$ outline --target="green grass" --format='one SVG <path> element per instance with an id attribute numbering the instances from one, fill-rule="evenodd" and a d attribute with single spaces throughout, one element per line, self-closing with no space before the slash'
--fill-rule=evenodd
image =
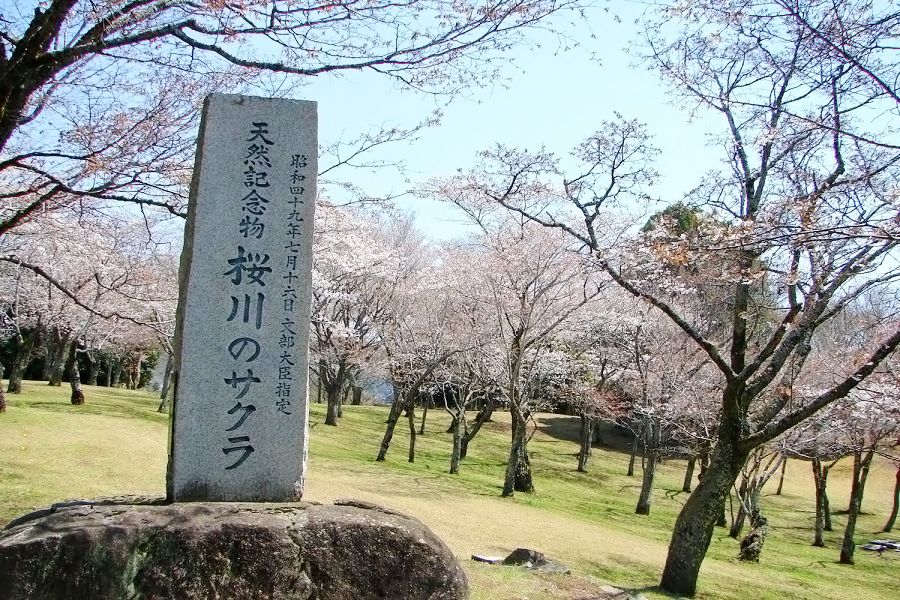
<path id="1" fill-rule="evenodd" d="M 687 495 L 681 491 L 684 462 L 669 460 L 660 465 L 650 516 L 633 514 L 641 479 L 626 476 L 627 454 L 596 449 L 587 474 L 575 472 L 577 445 L 560 432 L 574 429 L 576 419 L 549 415 L 538 417 L 539 429 L 530 444 L 537 493 L 499 498 L 508 444 L 508 426 L 501 415 L 475 438 L 459 475 L 449 475 L 450 436 L 444 432 L 450 420 L 443 411 L 429 411 L 425 436 L 419 436 L 415 464 L 406 462 L 408 431 L 405 420 L 399 424 L 386 463 L 374 462 L 388 411 L 375 407 L 346 407 L 339 427 L 324 426 L 324 405 L 312 405 L 312 427 L 307 499 L 326 502 L 345 495 L 372 501 L 410 513 L 427 523 L 456 553 L 470 577 L 473 600 L 585 598 L 605 583 L 640 590 L 651 600 L 667 597 L 653 590 L 664 562 L 672 524 Z M 86 387 L 86 405 L 71 406 L 67 388 L 52 388 L 40 382 L 26 382 L 22 395 L 7 395 L 9 408 L 0 418 L 0 522 L 61 499 L 124 494 L 164 494 L 168 418 L 155 412 L 158 401 L 152 394 L 116 389 Z M 836 564 L 845 515 L 834 515 L 835 531 L 826 536 L 827 548 L 812 548 L 812 478 L 808 463 L 792 461 L 782 496 L 767 489 L 761 505 L 773 528 L 758 566 L 736 562 L 737 542 L 717 528 L 701 573 L 699 598 L 711 600 L 805 598 L 813 599 L 878 598 L 893 594 L 900 571 L 900 556 L 880 557 L 857 550 L 855 567 Z M 872 471 L 857 531 L 857 542 L 877 537 L 890 508 L 894 471 L 888 463 L 877 463 Z M 571 576 L 548 575 L 472 562 L 468 557 L 475 553 L 503 555 L 520 546 L 535 548 L 572 567 Z M 849 462 L 834 469 L 828 486 L 834 510 L 847 507 Z"/>

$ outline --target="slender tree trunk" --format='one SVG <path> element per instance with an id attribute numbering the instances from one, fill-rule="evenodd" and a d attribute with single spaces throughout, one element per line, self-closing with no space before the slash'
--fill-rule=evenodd
<path id="1" fill-rule="evenodd" d="M 0 413 L 4 413 L 6 410 L 6 402 L 4 393 L 2 383 L 0 383 Z M 0 365 L 0 380 L 2 380 L 4 372 L 4 369 L 2 365 Z"/>
<path id="2" fill-rule="evenodd" d="M 780 472 L 779 483 L 775 495 L 781 495 L 782 493 L 783 485 L 786 473 L 787 459 L 785 458 L 782 463 Z"/>
<path id="3" fill-rule="evenodd" d="M 729 532 L 729 536 L 736 539 L 740 535 L 747 514 L 746 505 L 748 501 L 748 487 L 749 483 L 745 475 L 742 479 L 738 491 L 738 511 L 732 521 L 731 527 Z"/>
<path id="4" fill-rule="evenodd" d="M 483 424 L 490 421 L 495 405 L 493 399 L 487 398 L 484 405 L 478 413 L 471 428 L 465 428 L 465 432 L 461 442 L 460 453 L 460 458 L 463 459 L 467 456 L 468 445 L 480 430 Z M 465 420 L 465 412 L 463 411 L 460 416 Z"/>
<path id="5" fill-rule="evenodd" d="M 639 435 L 634 435 L 632 442 L 632 446 L 627 471 L 627 476 L 634 476 L 634 467 L 639 447 Z"/>
<path id="6" fill-rule="evenodd" d="M 10 371 L 7 391 L 10 393 L 20 394 L 22 389 L 22 381 L 24 373 L 31 361 L 36 343 L 39 335 L 36 329 L 30 332 L 21 334 L 16 338 L 17 344 L 16 353 L 12 362 Z"/>
<path id="7" fill-rule="evenodd" d="M 712 452 L 709 468 L 687 500 L 676 520 L 660 585 L 663 590 L 676 594 L 691 595 L 695 593 L 700 568 L 711 540 L 716 522 L 723 510 L 726 497 L 747 458 L 749 450 L 739 448 L 736 442 L 725 435 L 738 429 L 729 427 L 730 423 L 723 423 L 724 430 Z"/>
<path id="8" fill-rule="evenodd" d="M 160 399 L 164 399 L 168 396 L 171 383 L 172 373 L 174 366 L 174 361 L 172 353 L 167 353 L 166 363 L 165 363 L 162 381 L 160 389 Z"/>
<path id="9" fill-rule="evenodd" d="M 580 416 L 581 421 L 580 434 L 580 446 L 578 456 L 578 460 L 577 471 L 582 472 L 587 472 L 587 465 L 592 452 L 592 446 L 594 426 L 594 418 L 583 413 Z"/>
<path id="10" fill-rule="evenodd" d="M 827 480 L 829 471 L 834 462 L 829 465 L 823 465 L 820 457 L 814 456 L 811 462 L 814 477 L 815 497 L 815 529 L 813 546 L 824 547 L 824 531 L 831 531 L 830 509 L 827 494 Z"/>
<path id="11" fill-rule="evenodd" d="M 660 456 L 660 424 L 651 418 L 647 420 L 643 428 L 645 439 L 644 437 L 645 459 L 642 461 L 643 469 L 642 485 L 635 513 L 645 515 L 650 513 L 651 500 L 653 483 L 655 475 L 655 469 Z"/>
<path id="12" fill-rule="evenodd" d="M 898 506 L 900 506 L 900 464 L 899 462 L 895 478 L 895 485 L 894 489 L 892 510 L 888 519 L 882 530 L 885 532 L 889 532 L 893 530 L 898 512 Z"/>
<path id="13" fill-rule="evenodd" d="M 453 436 L 453 441 L 450 465 L 450 474 L 458 474 L 462 455 L 461 453 L 463 440 L 465 436 L 465 415 L 463 410 L 460 410 L 453 414 L 453 422 L 454 428 L 452 432 Z"/>
<path id="14" fill-rule="evenodd" d="M 391 442 L 396 424 L 402 412 L 402 395 L 398 393 L 395 388 L 388 418 L 386 422 L 386 427 L 385 431 L 376 460 L 377 461 L 384 461 Z"/>
<path id="15" fill-rule="evenodd" d="M 693 455 L 687 460 L 685 475 L 684 477 L 682 491 L 690 493 L 692 489 L 693 475 L 697 461 L 697 457 Z"/>
<path id="16" fill-rule="evenodd" d="M 407 415 L 410 437 L 409 441 L 408 462 L 415 463 L 416 428 L 415 417 L 415 403 L 411 400 L 406 403 L 408 404 L 407 411 Z"/>
<path id="17" fill-rule="evenodd" d="M 419 431 L 419 435 L 425 435 L 425 427 L 427 414 L 430 402 L 430 398 L 423 396 L 423 410 L 420 428 Z"/>
<path id="18" fill-rule="evenodd" d="M 866 481 L 873 456 L 874 450 L 863 452 L 854 452 L 854 466 L 849 509 L 847 521 L 840 554 L 839 562 L 843 564 L 854 564 L 853 557 L 855 548 L 854 537 L 857 518 L 860 511 Z"/>

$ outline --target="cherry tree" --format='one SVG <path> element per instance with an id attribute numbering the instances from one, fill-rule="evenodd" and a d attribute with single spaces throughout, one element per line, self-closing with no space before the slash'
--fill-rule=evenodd
<path id="1" fill-rule="evenodd" d="M 569 250 L 559 234 L 497 211 L 486 197 L 459 181 L 452 179 L 430 181 L 431 193 L 459 207 L 481 231 L 464 242 L 471 250 L 467 277 L 463 278 L 465 289 L 456 291 L 478 305 L 477 317 L 484 320 L 479 324 L 495 342 L 497 355 L 502 357 L 499 383 L 510 409 L 512 424 L 510 452 L 503 488 L 503 496 L 511 496 L 516 491 L 534 491 L 527 448 L 529 423 L 539 404 L 540 362 L 544 359 L 554 332 L 576 317 L 575 313 L 597 295 L 600 288 L 579 257 Z"/>

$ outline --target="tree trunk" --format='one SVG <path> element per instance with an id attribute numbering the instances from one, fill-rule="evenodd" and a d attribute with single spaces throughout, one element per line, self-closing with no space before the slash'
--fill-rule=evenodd
<path id="1" fill-rule="evenodd" d="M 460 459 L 464 459 L 467 455 L 468 445 L 477 434 L 484 423 L 490 421 L 495 405 L 493 399 L 487 398 L 484 405 L 478 413 L 471 428 L 466 428 L 461 442 L 460 451 Z M 465 412 L 463 411 L 460 418 L 465 419 Z"/>
<path id="2" fill-rule="evenodd" d="M 787 459 L 785 458 L 782 463 L 780 472 L 779 483 L 775 495 L 781 495 L 786 472 Z"/>
<path id="3" fill-rule="evenodd" d="M 27 333 L 21 333 L 16 339 L 17 343 L 16 353 L 12 362 L 10 371 L 7 391 L 10 393 L 20 394 L 22 389 L 22 381 L 24 373 L 31 361 L 36 343 L 39 335 L 37 329 Z"/>
<path id="4" fill-rule="evenodd" d="M 412 400 L 408 401 L 407 414 L 409 430 L 410 434 L 408 456 L 408 462 L 415 463 L 416 428 L 415 419 L 415 404 Z"/>
<path id="5" fill-rule="evenodd" d="M 854 564 L 853 557 L 855 546 L 854 540 L 855 528 L 863 497 L 864 488 L 873 456 L 874 450 L 863 452 L 858 451 L 854 453 L 854 466 L 848 515 L 839 561 L 842 564 Z"/>
<path id="6" fill-rule="evenodd" d="M 380 462 L 385 460 L 397 421 L 402 413 L 402 396 L 397 393 L 395 388 L 389 414 L 386 424 L 386 428 L 376 460 Z"/>
<path id="7" fill-rule="evenodd" d="M 650 514 L 650 508 L 653 482 L 655 475 L 655 470 L 660 454 L 660 424 L 651 418 L 647 420 L 643 428 L 644 436 L 645 459 L 642 461 L 643 471 L 642 485 L 635 513 L 645 515 Z"/>
<path id="8" fill-rule="evenodd" d="M 4 413 L 6 410 L 6 402 L 4 393 L 2 383 L 0 383 L 0 413 Z M 2 365 L 0 365 L 0 381 L 3 377 L 4 369 Z"/>
<path id="9" fill-rule="evenodd" d="M 580 417 L 581 418 L 580 439 L 580 446 L 578 456 L 578 460 L 577 471 L 582 472 L 587 472 L 587 466 L 592 450 L 592 446 L 594 426 L 594 418 L 582 413 Z"/>
<path id="10" fill-rule="evenodd" d="M 767 519 L 761 515 L 758 510 L 754 510 L 751 516 L 751 529 L 745 538 L 741 541 L 738 559 L 744 562 L 759 562 L 759 557 L 764 543 L 769 530 Z"/>
<path id="11" fill-rule="evenodd" d="M 97 386 L 98 381 L 98 371 L 99 363 L 97 359 L 95 350 L 88 350 L 84 352 L 87 368 L 84 380 L 87 385 Z"/>
<path id="12" fill-rule="evenodd" d="M 715 524 L 723 510 L 726 497 L 749 454 L 749 450 L 740 449 L 734 440 L 721 436 L 713 450 L 709 467 L 678 515 L 673 531 L 660 587 L 667 592 L 691 596 L 695 593 L 699 571 L 712 537 Z M 728 428 L 728 423 L 723 423 L 723 428 Z"/>
<path id="13" fill-rule="evenodd" d="M 627 472 L 627 476 L 634 476 L 634 467 L 639 447 L 639 436 L 635 435 L 633 438 L 631 452 L 628 465 Z"/>
<path id="14" fill-rule="evenodd" d="M 636 514 L 646 515 L 650 513 L 651 496 L 655 470 L 659 455 L 658 449 L 654 448 L 647 451 L 645 459 L 643 462 L 643 472 L 642 485 L 636 509 Z"/>
<path id="15" fill-rule="evenodd" d="M 114 387 L 118 386 L 119 382 L 120 382 L 123 368 L 123 359 L 119 357 L 111 358 L 110 361 L 110 369 L 108 381 L 109 381 L 109 386 Z"/>
<path id="16" fill-rule="evenodd" d="M 741 479 L 742 480 L 738 490 L 738 510 L 737 515 L 734 516 L 729 533 L 729 536 L 736 539 L 741 533 L 746 516 L 747 515 L 746 504 L 748 496 L 748 482 L 746 476 Z"/>
<path id="17" fill-rule="evenodd" d="M 338 424 L 340 402 L 341 402 L 341 385 L 329 385 L 331 384 L 325 386 L 326 397 L 327 401 L 327 407 L 325 424 L 331 426 L 337 426 Z"/>
<path id="18" fill-rule="evenodd" d="M 357 406 L 362 405 L 362 399 L 363 387 L 356 385 L 351 385 L 351 405 Z"/>
<path id="19" fill-rule="evenodd" d="M 167 353 L 166 363 L 164 369 L 163 377 L 160 392 L 160 399 L 164 401 L 168 398 L 174 364 L 174 359 L 172 353 Z"/>
<path id="20" fill-rule="evenodd" d="M 47 355 L 44 372 L 44 376 L 50 386 L 60 386 L 63 379 L 66 358 L 68 354 L 70 341 L 70 336 L 59 327 L 55 325 L 50 333 L 47 346 Z"/>
<path id="21" fill-rule="evenodd" d="M 690 493 L 692 489 L 693 475 L 697 461 L 697 457 L 693 455 L 687 460 L 685 475 L 684 477 L 682 491 Z"/>
<path id="22" fill-rule="evenodd" d="M 830 467 L 835 464 L 824 466 L 819 456 L 814 456 L 811 462 L 814 477 L 815 497 L 815 529 L 813 546 L 824 547 L 824 531 L 831 531 L 830 512 L 827 495 L 827 479 Z"/>
<path id="23" fill-rule="evenodd" d="M 464 410 L 460 410 L 460 414 L 453 414 L 453 420 L 454 428 L 452 433 L 453 435 L 453 441 L 450 465 L 450 474 L 458 474 L 462 455 L 462 445 L 465 435 L 465 415 Z"/>
<path id="24" fill-rule="evenodd" d="M 512 405 L 511 412 L 513 425 L 511 445 L 502 494 L 503 498 L 513 496 L 515 491 L 526 492 L 533 492 L 534 488 L 531 474 L 530 461 L 527 451 L 527 423 L 519 408 Z"/>
<path id="25" fill-rule="evenodd" d="M 892 511 L 887 521 L 882 530 L 885 532 L 889 532 L 893 529 L 898 513 L 898 506 L 900 506 L 900 464 L 899 462 L 895 478 L 895 482 Z"/>
<path id="26" fill-rule="evenodd" d="M 428 408 L 429 408 L 430 400 L 428 397 L 423 397 L 423 412 L 419 431 L 419 435 L 425 435 L 425 427 Z"/>
<path id="27" fill-rule="evenodd" d="M 82 405 L 85 401 L 80 378 L 80 372 L 78 366 L 76 344 L 71 344 L 70 358 L 67 362 L 71 362 L 69 374 L 70 376 L 71 394 L 70 399 L 72 405 Z"/>

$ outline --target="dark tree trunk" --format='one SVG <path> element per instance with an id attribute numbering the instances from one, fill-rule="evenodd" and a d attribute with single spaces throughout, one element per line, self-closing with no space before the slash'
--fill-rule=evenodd
<path id="1" fill-rule="evenodd" d="M 0 384 L 0 413 L 6 412 L 6 402 L 2 384 Z M 0 365 L 0 380 L 2 380 L 4 372 L 4 369 L 2 365 Z"/>
<path id="2" fill-rule="evenodd" d="M 693 475 L 697 460 L 697 456 L 692 456 L 688 459 L 684 478 L 682 491 L 690 493 L 692 489 Z"/>
<path id="3" fill-rule="evenodd" d="M 749 451 L 738 447 L 737 442 L 722 434 L 735 431 L 729 427 L 730 423 L 723 423 L 723 431 L 712 453 L 709 468 L 685 503 L 676 520 L 660 585 L 667 592 L 692 596 L 696 591 L 697 579 L 702 562 L 710 543 L 716 522 L 723 510 L 726 497 L 748 456 Z"/>
<path id="4" fill-rule="evenodd" d="M 427 397 L 423 399 L 423 410 L 420 428 L 419 431 L 419 435 L 425 435 L 425 427 L 427 414 L 430 402 Z"/>
<path id="5" fill-rule="evenodd" d="M 167 353 L 166 363 L 164 369 L 163 378 L 160 391 L 160 400 L 167 401 L 171 384 L 172 374 L 174 366 L 174 361 L 172 353 Z M 166 411 L 158 411 L 162 413 Z"/>
<path id="6" fill-rule="evenodd" d="M 782 462 L 780 474 L 779 483 L 775 495 L 781 495 L 782 493 L 783 485 L 786 473 L 787 458 Z"/>
<path id="7" fill-rule="evenodd" d="M 402 395 L 395 390 L 394 393 L 385 431 L 376 460 L 377 461 L 384 461 L 392 439 L 394 430 L 397 422 L 402 413 Z"/>
<path id="8" fill-rule="evenodd" d="M 327 407 L 325 424 L 331 426 L 337 426 L 339 417 L 341 398 L 341 386 L 326 385 L 325 390 L 326 391 Z"/>
<path id="9" fill-rule="evenodd" d="M 408 462 L 415 463 L 416 428 L 415 419 L 415 403 L 409 400 L 407 408 L 407 415 L 410 437 L 409 441 Z"/>
<path id="10" fill-rule="evenodd" d="M 121 378 L 123 367 L 123 359 L 118 357 L 110 358 L 109 386 L 115 387 L 119 385 Z"/>
<path id="11" fill-rule="evenodd" d="M 865 484 L 874 453 L 874 449 L 864 452 L 858 451 L 854 453 L 854 465 L 848 516 L 840 554 L 839 562 L 843 564 L 854 564 L 853 557 L 855 546 L 854 540 L 855 526 L 862 502 Z"/>
<path id="12" fill-rule="evenodd" d="M 639 435 L 634 435 L 632 442 L 632 446 L 627 471 L 627 476 L 634 476 L 634 467 L 639 447 Z"/>
<path id="13" fill-rule="evenodd" d="M 80 372 L 78 366 L 76 344 L 72 343 L 68 362 L 70 363 L 69 372 L 71 391 L 70 402 L 74 405 L 82 405 L 85 401 L 80 378 Z"/>
<path id="14" fill-rule="evenodd" d="M 898 513 L 898 506 L 900 506 L 900 464 L 899 462 L 895 478 L 895 484 L 893 496 L 893 503 L 892 510 L 888 519 L 882 530 L 885 532 L 889 532 L 893 530 Z"/>
<path id="15" fill-rule="evenodd" d="M 35 347 L 38 341 L 39 334 L 37 329 L 21 334 L 16 338 L 17 344 L 16 352 L 12 362 L 10 371 L 7 391 L 10 393 L 20 394 L 22 389 L 22 381 L 24 373 L 31 361 Z"/>
<path id="16" fill-rule="evenodd" d="M 819 547 L 824 547 L 824 531 L 831 531 L 830 509 L 827 494 L 827 480 L 830 468 L 837 462 L 835 461 L 828 465 L 823 465 L 820 457 L 814 456 L 811 462 L 814 477 L 815 497 L 815 517 L 814 540 L 813 545 Z"/>
<path id="17" fill-rule="evenodd" d="M 512 439 L 502 494 L 503 498 L 513 496 L 515 491 L 526 492 L 533 492 L 534 488 L 531 474 L 530 461 L 527 450 L 527 422 L 518 407 L 511 406 L 512 424 Z"/>
<path id="18" fill-rule="evenodd" d="M 362 399 L 363 387 L 356 385 L 351 385 L 351 405 L 357 406 L 362 405 Z"/>
<path id="19" fill-rule="evenodd" d="M 738 511 L 732 521 L 731 527 L 729 532 L 729 536 L 736 539 L 741 533 L 747 513 L 746 508 L 745 508 L 748 496 L 748 482 L 745 476 L 743 477 L 738 490 Z"/>
<path id="20" fill-rule="evenodd" d="M 483 424 L 490 421 L 495 405 L 493 399 L 487 398 L 484 405 L 476 416 L 471 428 L 466 428 L 461 442 L 460 451 L 460 459 L 464 459 L 467 455 L 468 446 L 471 441 L 477 434 L 480 430 Z M 464 413 L 462 413 L 462 418 L 465 419 Z"/>
<path id="21" fill-rule="evenodd" d="M 97 386 L 98 381 L 99 363 L 96 356 L 96 351 L 92 350 L 84 351 L 85 360 L 87 368 L 84 380 L 87 385 Z"/>
<path id="22" fill-rule="evenodd" d="M 655 475 L 655 469 L 660 456 L 660 425 L 652 419 L 648 419 L 643 428 L 644 436 L 645 457 L 642 462 L 643 470 L 642 485 L 635 513 L 645 515 L 650 513 L 651 500 L 653 483 Z"/>
<path id="23" fill-rule="evenodd" d="M 453 441 L 450 465 L 450 473 L 456 475 L 459 471 L 462 455 L 462 446 L 465 435 L 465 418 L 464 411 L 460 411 L 461 414 L 453 414 Z"/>
<path id="24" fill-rule="evenodd" d="M 592 446 L 594 426 L 594 418 L 585 414 L 581 414 L 580 445 L 578 456 L 578 461 L 577 470 L 580 472 L 586 472 L 588 463 L 592 450 Z"/>
<path id="25" fill-rule="evenodd" d="M 44 372 L 44 377 L 48 381 L 48 385 L 55 386 L 61 386 L 65 369 L 65 364 L 69 349 L 70 341 L 70 336 L 59 327 L 55 326 L 51 331 L 48 337 L 47 350 L 47 355 Z"/>

